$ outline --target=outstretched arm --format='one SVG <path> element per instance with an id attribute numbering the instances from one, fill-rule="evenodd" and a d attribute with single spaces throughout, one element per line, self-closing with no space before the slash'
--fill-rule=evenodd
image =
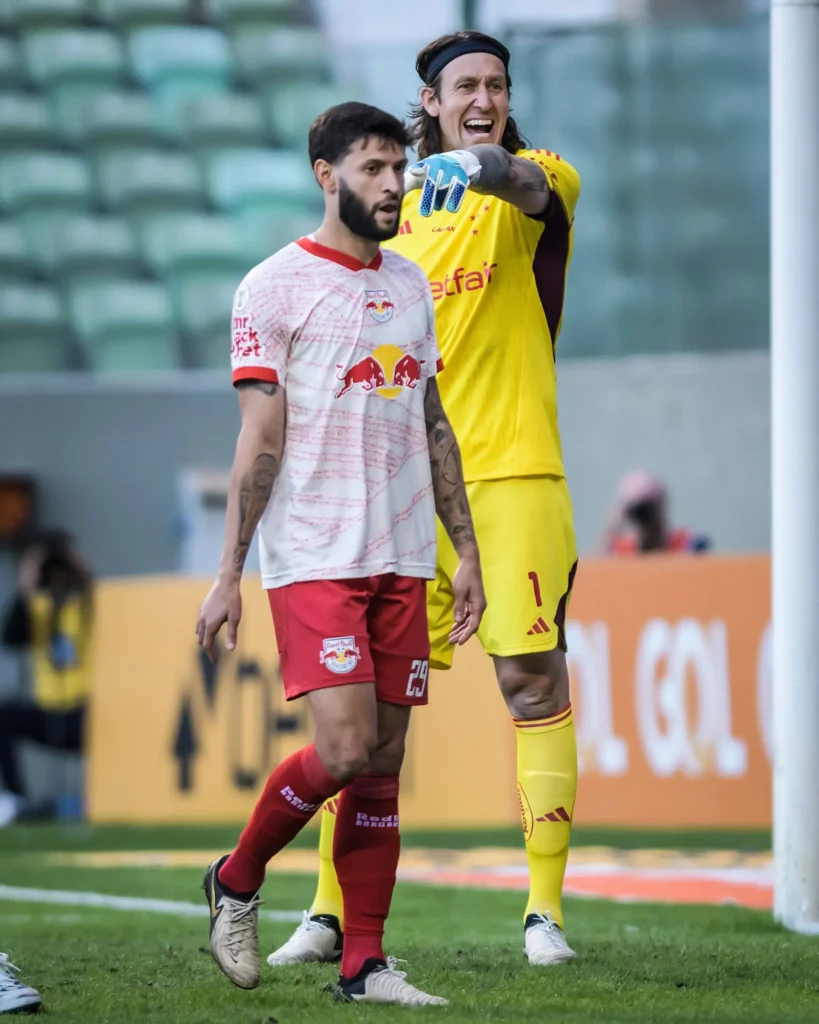
<path id="1" fill-rule="evenodd" d="M 465 485 L 459 447 L 443 407 L 436 381 L 432 378 L 427 381 L 425 400 L 425 416 L 436 511 L 459 557 L 459 566 L 453 579 L 453 588 L 455 592 L 455 625 L 450 637 L 450 642 L 462 644 L 476 631 L 486 605 L 481 575 L 479 553 Z"/>
<path id="2" fill-rule="evenodd" d="M 501 146 L 490 144 L 478 144 L 470 148 L 468 152 L 476 157 L 480 164 L 480 173 L 470 187 L 472 191 L 497 197 L 515 206 L 528 215 L 539 216 L 544 214 L 553 200 L 553 195 L 543 168 L 530 160 L 512 155 Z"/>
<path id="3" fill-rule="evenodd" d="M 201 609 L 196 629 L 198 640 L 211 659 L 215 660 L 215 639 L 222 626 L 227 621 L 227 649 L 234 649 L 241 612 L 240 581 L 250 545 L 257 526 L 267 506 L 280 467 L 284 444 L 285 416 L 284 390 L 277 384 L 256 380 L 238 382 L 242 423 L 231 472 L 228 496 L 224 544 L 216 580 Z"/>

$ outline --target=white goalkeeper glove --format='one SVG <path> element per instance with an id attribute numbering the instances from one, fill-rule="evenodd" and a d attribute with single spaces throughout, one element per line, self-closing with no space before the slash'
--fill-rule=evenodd
<path id="1" fill-rule="evenodd" d="M 425 217 L 443 209 L 450 213 L 457 213 L 469 186 L 478 180 L 481 168 L 478 158 L 468 150 L 457 150 L 431 156 L 409 166 L 405 172 L 404 183 L 405 193 L 417 189 L 422 189 L 419 212 Z"/>

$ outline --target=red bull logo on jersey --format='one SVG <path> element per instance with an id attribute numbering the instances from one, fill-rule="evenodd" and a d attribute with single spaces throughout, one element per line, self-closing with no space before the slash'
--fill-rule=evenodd
<path id="1" fill-rule="evenodd" d="M 325 638 L 322 643 L 322 650 L 320 654 L 320 663 L 336 674 L 346 674 L 352 671 L 358 664 L 360 660 L 360 651 L 353 636 Z"/>
<path id="2" fill-rule="evenodd" d="M 365 308 L 372 318 L 377 322 L 381 323 L 389 321 L 393 316 L 394 308 L 394 304 L 391 300 L 387 290 L 365 290 Z"/>
<path id="3" fill-rule="evenodd" d="M 347 369 L 341 364 L 337 365 L 337 376 L 343 385 L 336 394 L 336 398 L 340 398 L 354 389 L 369 393 L 375 393 L 383 398 L 392 399 L 396 397 L 406 388 L 414 390 L 422 378 L 422 367 L 425 361 L 417 359 L 394 345 L 387 344 L 377 347 L 371 356 L 366 357 Z"/>

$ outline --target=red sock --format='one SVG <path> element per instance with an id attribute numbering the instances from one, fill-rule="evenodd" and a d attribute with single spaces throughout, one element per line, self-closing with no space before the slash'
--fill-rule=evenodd
<path id="1" fill-rule="evenodd" d="M 329 774 L 317 754 L 314 746 L 310 745 L 298 751 L 280 763 L 270 776 L 235 850 L 219 870 L 219 880 L 232 891 L 238 893 L 256 892 L 263 882 L 268 861 L 292 840 L 317 811 L 325 800 L 340 791 L 341 783 Z"/>
<path id="2" fill-rule="evenodd" d="M 397 776 L 362 776 L 358 777 L 343 790 L 336 817 L 334 848 L 334 862 L 343 897 L 344 913 L 344 940 L 341 976 L 351 978 L 357 975 L 368 958 L 385 959 L 382 945 L 385 922 L 389 912 L 396 876 L 400 850 L 398 803 L 399 780 Z"/>

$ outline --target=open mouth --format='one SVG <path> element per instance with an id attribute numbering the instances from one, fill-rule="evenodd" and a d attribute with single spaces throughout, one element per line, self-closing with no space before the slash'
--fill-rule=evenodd
<path id="1" fill-rule="evenodd" d="M 390 202 L 381 205 L 377 208 L 379 212 L 387 214 L 394 214 L 398 212 L 399 208 L 398 204 L 394 202 Z"/>
<path id="2" fill-rule="evenodd" d="M 471 118 L 464 122 L 464 128 L 469 135 L 478 138 L 486 138 L 490 136 L 494 125 L 494 121 L 490 119 L 478 118 Z"/>

